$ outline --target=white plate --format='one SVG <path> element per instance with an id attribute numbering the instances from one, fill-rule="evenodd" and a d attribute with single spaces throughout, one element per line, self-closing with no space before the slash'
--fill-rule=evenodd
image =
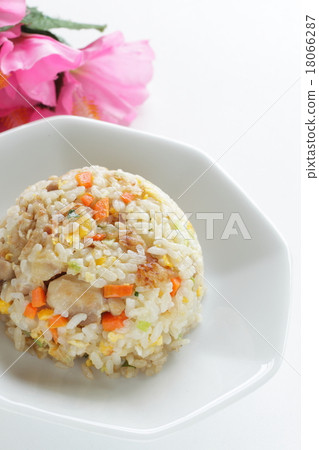
<path id="1" fill-rule="evenodd" d="M 12 411 L 100 432 L 110 433 L 125 437 L 143 438 L 166 432 L 229 403 L 249 392 L 266 381 L 279 367 L 284 346 L 289 306 L 290 268 L 287 247 L 272 225 L 229 177 L 215 165 L 178 200 L 187 187 L 212 163 L 208 156 L 186 145 L 132 130 L 92 120 L 72 117 L 56 117 L 46 121 L 39 121 L 2 134 L 0 138 L 0 161 L 1 166 L 0 189 L 2 193 L 1 216 L 27 185 L 53 174 L 60 175 L 70 169 L 87 165 L 76 149 L 91 163 L 138 173 L 158 185 L 175 199 L 186 212 L 215 212 L 224 214 L 224 220 L 215 220 L 214 240 L 205 239 L 205 221 L 191 218 L 203 247 L 207 285 L 207 292 L 203 302 L 203 323 L 190 334 L 191 343 L 177 353 L 171 354 L 161 373 L 153 377 L 139 376 L 133 379 L 111 380 L 101 374 L 93 382 L 84 378 L 79 367 L 67 370 L 56 368 L 50 359 L 40 360 L 26 353 L 0 379 L 0 407 Z M 251 240 L 244 240 L 240 232 L 227 239 L 220 239 L 232 212 L 239 213 L 251 236 Z M 20 355 L 3 333 L 1 339 L 0 375 Z"/>

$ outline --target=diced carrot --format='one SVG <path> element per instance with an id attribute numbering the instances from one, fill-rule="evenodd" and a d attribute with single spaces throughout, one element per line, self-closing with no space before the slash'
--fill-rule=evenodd
<path id="1" fill-rule="evenodd" d="M 173 286 L 172 285 L 172 290 L 170 294 L 173 298 L 175 296 L 181 284 L 181 280 L 182 281 L 180 277 L 175 277 L 170 280 L 171 281 Z"/>
<path id="2" fill-rule="evenodd" d="M 94 213 L 94 217 L 96 221 L 100 221 L 108 217 L 109 215 L 109 200 L 108 198 L 104 198 L 97 201 L 93 208 L 96 212 Z"/>
<path id="3" fill-rule="evenodd" d="M 121 198 L 124 202 L 125 203 L 127 204 L 134 200 L 136 196 L 133 194 L 129 192 L 124 192 L 121 196 Z"/>
<path id="4" fill-rule="evenodd" d="M 38 287 L 34 289 L 33 289 L 31 294 L 31 298 L 32 306 L 35 307 L 40 307 L 45 305 L 46 303 L 46 295 L 44 290 L 42 287 Z"/>
<path id="5" fill-rule="evenodd" d="M 37 308 L 33 306 L 32 307 L 32 303 L 28 303 L 26 307 L 24 312 L 24 316 L 31 319 L 34 319 L 37 313 Z"/>
<path id="6" fill-rule="evenodd" d="M 93 202 L 94 200 L 94 196 L 88 193 L 85 193 L 80 199 L 82 203 L 86 206 L 90 206 Z"/>
<path id="7" fill-rule="evenodd" d="M 75 177 L 79 186 L 86 186 L 84 187 L 89 188 L 92 186 L 93 182 L 93 177 L 91 172 L 87 171 L 88 172 L 81 172 L 77 174 L 76 175 Z"/>
<path id="8" fill-rule="evenodd" d="M 55 315 L 51 317 L 48 320 L 50 328 L 57 328 L 66 326 L 68 322 L 68 320 L 67 318 L 60 315 Z"/>
<path id="9" fill-rule="evenodd" d="M 101 234 L 99 233 L 93 236 L 93 241 L 100 241 L 106 238 L 106 234 Z"/>
<path id="10" fill-rule="evenodd" d="M 58 337 L 58 332 L 57 328 L 50 328 L 50 331 L 52 335 L 52 337 L 55 343 L 57 343 Z"/>
<path id="11" fill-rule="evenodd" d="M 132 295 L 134 287 L 134 285 L 130 285 L 126 284 L 127 285 L 108 285 L 104 286 L 104 297 L 107 298 L 114 298 L 127 297 Z"/>
<path id="12" fill-rule="evenodd" d="M 113 316 L 110 312 L 106 312 L 102 314 L 102 326 L 104 331 L 112 331 L 116 329 L 121 328 L 124 326 L 124 322 L 127 318 L 127 317 L 124 312 L 117 316 Z"/>

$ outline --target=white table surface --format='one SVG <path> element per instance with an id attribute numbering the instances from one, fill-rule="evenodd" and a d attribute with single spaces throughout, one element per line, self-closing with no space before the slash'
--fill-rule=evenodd
<path id="1" fill-rule="evenodd" d="M 245 190 L 280 230 L 289 245 L 293 261 L 293 304 L 285 358 L 299 371 L 299 105 L 299 82 L 286 91 L 299 78 L 299 37 L 298 4 L 296 0 L 271 0 L 260 2 L 253 0 L 214 2 L 210 0 L 95 0 L 74 2 L 62 0 L 29 0 L 28 5 L 37 6 L 49 13 L 80 21 L 109 23 L 109 31 L 122 30 L 129 40 L 149 38 L 156 54 L 155 73 L 150 89 L 150 96 L 132 127 L 180 140 L 201 148 L 217 159 L 231 146 L 227 153 L 219 162 Z M 284 361 L 279 371 L 268 383 L 240 401 L 186 428 L 152 442 L 130 442 L 78 430 L 0 411 L 1 448 L 13 450 L 90 449 L 158 449 L 270 450 L 299 450 L 299 375 Z M 83 46 L 99 35 L 95 31 L 72 32 L 64 30 L 62 34 L 74 45 Z"/>

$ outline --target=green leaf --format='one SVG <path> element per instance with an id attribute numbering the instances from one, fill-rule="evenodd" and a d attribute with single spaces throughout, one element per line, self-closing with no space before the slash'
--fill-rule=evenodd
<path id="1" fill-rule="evenodd" d="M 45 35 L 50 37 L 54 39 L 67 45 L 69 45 L 65 39 L 58 35 L 51 32 L 47 30 L 43 30 L 32 28 L 27 27 L 26 25 L 22 25 L 21 28 L 22 33 L 35 34 Z"/>
<path id="2" fill-rule="evenodd" d="M 9 25 L 11 26 L 0 27 L 0 32 L 3 32 L 8 30 L 14 27 L 16 25 Z"/>
<path id="3" fill-rule="evenodd" d="M 28 27 L 32 29 L 47 30 L 54 28 L 65 28 L 78 30 L 83 29 L 95 29 L 102 32 L 106 29 L 106 25 L 91 24 L 85 24 L 57 18 L 50 17 L 45 15 L 41 12 L 35 7 L 29 7 L 26 15 L 21 22 Z"/>

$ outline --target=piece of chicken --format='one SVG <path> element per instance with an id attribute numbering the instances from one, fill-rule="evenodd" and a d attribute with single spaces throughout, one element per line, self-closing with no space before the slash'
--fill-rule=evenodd
<path id="1" fill-rule="evenodd" d="M 141 247 L 145 248 L 145 243 L 141 236 L 137 234 L 135 230 L 127 229 L 124 233 L 120 233 L 119 236 L 119 243 L 123 251 L 127 252 L 128 250 L 135 251 L 136 251 L 137 244 L 138 245 L 143 246 Z"/>
<path id="2" fill-rule="evenodd" d="M 31 267 L 32 281 L 36 283 L 40 283 L 43 281 L 49 280 L 62 272 L 66 272 L 66 264 L 61 263 L 61 262 L 52 250 L 45 250 L 47 251 L 42 251 L 38 254 L 36 259 L 31 262 Z"/>
<path id="3" fill-rule="evenodd" d="M 167 268 L 162 267 L 157 261 L 156 259 L 151 257 L 147 255 L 147 262 L 138 266 L 137 274 L 136 277 L 136 281 L 137 285 L 142 286 L 150 287 L 152 288 L 157 287 L 159 283 L 163 282 L 167 282 L 173 275 L 173 271 Z"/>
<path id="4" fill-rule="evenodd" d="M 14 276 L 14 272 L 12 268 L 12 264 L 6 260 L 0 259 L 0 280 L 3 281 L 7 281 L 13 278 Z"/>
<path id="5" fill-rule="evenodd" d="M 101 313 L 109 310 L 108 302 L 104 298 L 102 294 L 102 289 L 98 289 L 83 281 L 79 280 L 74 276 L 70 275 L 63 275 L 49 283 L 47 294 L 47 302 L 55 311 L 55 313 L 60 314 L 67 310 L 68 310 L 70 316 L 80 313 L 88 314 L 85 323 L 81 321 L 81 325 L 85 325 L 93 322 L 99 321 Z"/>

